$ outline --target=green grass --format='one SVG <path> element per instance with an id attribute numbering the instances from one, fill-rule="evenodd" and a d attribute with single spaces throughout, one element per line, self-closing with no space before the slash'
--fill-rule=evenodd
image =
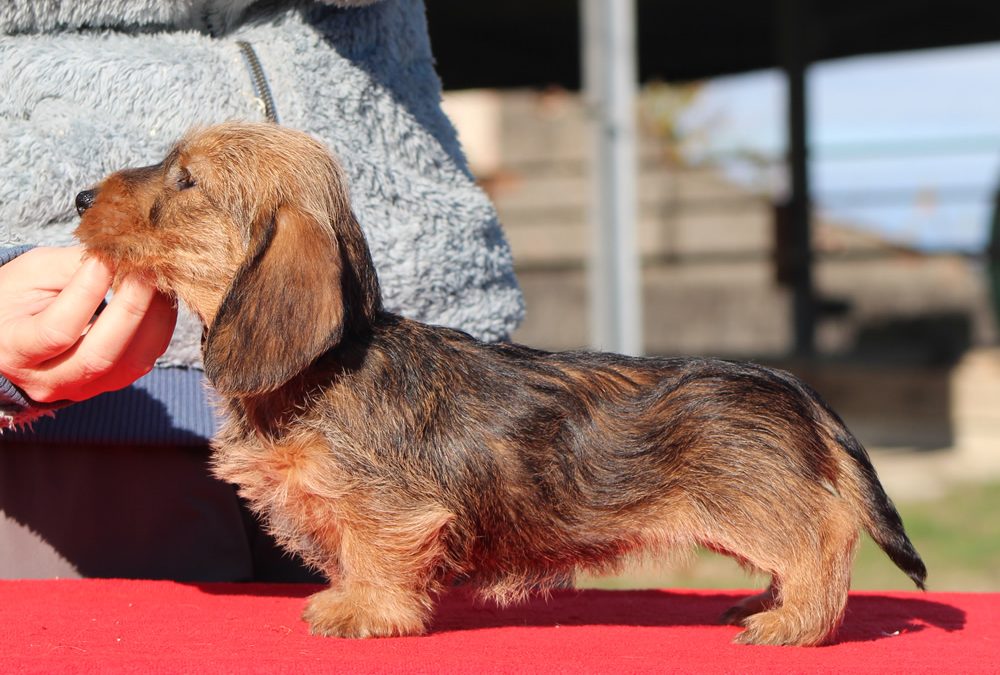
<path id="1" fill-rule="evenodd" d="M 909 535 L 928 567 L 928 589 L 934 591 L 1000 591 L 1000 483 L 962 485 L 953 489 L 942 498 L 930 501 L 897 504 Z M 663 569 L 653 565 L 644 565 L 618 576 L 606 577 L 582 577 L 576 585 L 589 588 L 697 588 L 714 589 L 763 587 L 767 581 L 766 577 L 750 576 L 731 560 L 706 551 L 699 551 L 690 565 Z M 852 587 L 856 589 L 881 590 L 904 590 L 915 588 L 875 544 L 865 537 L 855 563 Z"/>

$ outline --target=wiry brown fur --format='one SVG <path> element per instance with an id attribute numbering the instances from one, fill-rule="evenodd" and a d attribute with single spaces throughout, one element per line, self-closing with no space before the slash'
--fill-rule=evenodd
<path id="1" fill-rule="evenodd" d="M 342 172 L 324 147 L 302 134 L 270 125 L 229 124 L 193 132 L 160 165 L 113 174 L 97 188 L 93 206 L 85 211 L 77 234 L 91 253 L 112 262 L 121 274 L 139 272 L 183 300 L 206 322 L 205 371 L 226 401 L 227 420 L 214 445 L 216 474 L 237 484 L 282 544 L 328 575 L 332 587 L 312 597 L 304 616 L 315 633 L 355 637 L 418 634 L 426 629 L 436 593 L 459 580 L 476 586 L 483 596 L 505 603 L 567 582 L 581 569 L 611 570 L 632 556 L 703 544 L 772 576 L 771 588 L 731 609 L 723 619 L 744 626 L 739 642 L 812 646 L 830 638 L 843 616 L 858 531 L 863 527 L 920 586 L 926 573 L 862 447 L 812 391 L 786 373 L 755 366 L 700 359 L 635 358 L 595 353 L 547 353 L 512 344 L 483 344 L 460 332 L 414 322 L 382 311 L 376 276 L 363 235 L 351 211 Z"/>

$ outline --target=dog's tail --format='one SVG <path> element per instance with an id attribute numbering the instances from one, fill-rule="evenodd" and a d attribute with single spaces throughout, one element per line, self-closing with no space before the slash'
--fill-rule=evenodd
<path id="1" fill-rule="evenodd" d="M 859 514 L 870 536 L 896 565 L 911 578 L 917 587 L 924 591 L 927 574 L 925 565 L 906 533 L 899 513 L 880 482 L 866 450 L 839 418 L 834 415 L 837 426 L 834 440 L 847 454 L 852 467 L 843 466 L 854 478 L 858 500 Z"/>
<path id="2" fill-rule="evenodd" d="M 814 420 L 823 431 L 829 451 L 836 460 L 839 474 L 836 490 L 850 505 L 873 540 L 886 554 L 921 590 L 925 590 L 927 571 L 924 563 L 906 534 L 902 520 L 895 506 L 883 488 L 866 450 L 835 411 L 827 405 L 815 390 L 794 376 L 778 371 L 812 406 Z"/>
<path id="3" fill-rule="evenodd" d="M 852 504 L 866 530 L 874 541 L 901 570 L 909 576 L 918 588 L 925 590 L 927 571 L 924 563 L 906 534 L 902 520 L 894 504 L 883 488 L 866 450 L 857 438 L 850 432 L 841 418 L 822 399 L 814 390 L 800 381 L 796 383 L 818 408 L 818 421 L 828 434 L 834 456 L 839 458 L 839 466 L 842 479 L 838 489 Z"/>

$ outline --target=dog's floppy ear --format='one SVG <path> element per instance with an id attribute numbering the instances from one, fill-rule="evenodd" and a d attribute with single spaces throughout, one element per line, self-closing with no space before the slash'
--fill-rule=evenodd
<path id="1" fill-rule="evenodd" d="M 336 235 L 329 225 L 293 206 L 283 205 L 256 233 L 248 258 L 239 269 L 208 330 L 204 351 L 204 366 L 207 377 L 221 394 L 235 396 L 262 394 L 278 388 L 307 366 L 318 356 L 338 343 L 344 331 L 345 309 L 343 291 L 344 262 Z"/>

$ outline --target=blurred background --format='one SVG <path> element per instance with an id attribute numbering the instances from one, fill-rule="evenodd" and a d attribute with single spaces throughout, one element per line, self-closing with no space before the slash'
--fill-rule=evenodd
<path id="1" fill-rule="evenodd" d="M 495 202 L 511 245 L 528 312 L 515 340 L 545 349 L 600 347 L 656 355 L 708 355 L 767 363 L 793 371 L 819 390 L 865 443 L 929 567 L 932 590 L 999 590 L 1000 578 L 1000 355 L 998 340 L 1000 140 L 1000 5 L 979 0 L 838 0 L 700 0 L 513 0 L 491 3 L 427 0 L 428 20 L 448 113 L 456 125 L 474 174 Z M 756 583 L 726 559 L 700 552 L 691 565 L 664 570 L 651 564 L 615 578 L 580 580 L 583 585 L 741 587 Z M 909 588 L 909 581 L 866 541 L 855 577 L 855 588 Z"/>

